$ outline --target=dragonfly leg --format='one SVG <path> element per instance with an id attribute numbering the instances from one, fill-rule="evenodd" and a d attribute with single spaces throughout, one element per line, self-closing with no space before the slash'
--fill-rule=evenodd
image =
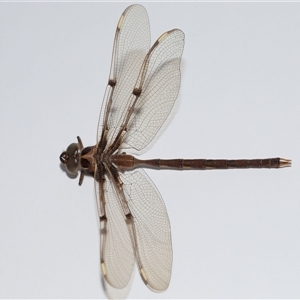
<path id="1" fill-rule="evenodd" d="M 83 146 L 83 144 L 81 139 L 78 135 L 77 138 L 80 149 L 81 149 L 85 148 Z"/>
<path id="2" fill-rule="evenodd" d="M 79 183 L 79 186 L 81 186 L 84 178 L 84 172 L 85 171 L 81 170 L 79 181 L 78 185 Z"/>

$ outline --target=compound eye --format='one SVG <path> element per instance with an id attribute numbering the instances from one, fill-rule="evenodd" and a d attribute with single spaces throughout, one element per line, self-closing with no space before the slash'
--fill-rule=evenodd
<path id="1" fill-rule="evenodd" d="M 79 147 L 77 143 L 73 143 L 68 146 L 67 150 L 63 152 L 60 156 L 60 160 L 66 167 L 67 171 L 71 174 L 75 174 L 78 172 L 79 166 L 78 156 L 79 154 Z"/>
<path id="2" fill-rule="evenodd" d="M 67 171 L 71 174 L 76 174 L 78 171 L 78 161 L 77 157 L 70 157 L 67 163 L 66 162 L 66 167 Z"/>
<path id="3" fill-rule="evenodd" d="M 65 152 L 67 152 L 70 157 L 77 155 L 79 148 L 78 144 L 77 143 L 73 143 L 71 144 L 70 144 Z"/>

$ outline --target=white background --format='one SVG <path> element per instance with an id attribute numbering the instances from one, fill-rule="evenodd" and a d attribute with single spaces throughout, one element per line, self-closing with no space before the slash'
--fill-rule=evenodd
<path id="1" fill-rule="evenodd" d="M 300 200 L 300 139 L 300 3 L 144 3 L 150 18 L 153 41 L 164 31 L 174 28 L 181 28 L 187 34 L 182 64 L 182 82 L 175 113 L 172 121 L 153 147 L 142 157 L 163 158 L 263 158 L 279 156 L 294 159 L 292 168 L 265 170 L 187 171 L 147 171 L 160 191 L 166 204 L 171 222 L 174 254 L 173 271 L 169 289 L 162 294 L 156 294 L 147 289 L 136 271 L 128 298 L 300 298 L 300 292 Z M 60 166 L 59 154 L 80 135 L 85 146 L 95 144 L 96 128 L 102 99 L 108 78 L 114 33 L 119 16 L 130 3 L 0 3 L 1 46 L 0 51 L 1 98 L 0 107 L 1 170 L 0 209 L 0 298 L 105 298 L 99 267 L 99 234 L 92 178 L 85 178 L 83 186 L 79 188 L 76 179 L 71 181 Z"/>

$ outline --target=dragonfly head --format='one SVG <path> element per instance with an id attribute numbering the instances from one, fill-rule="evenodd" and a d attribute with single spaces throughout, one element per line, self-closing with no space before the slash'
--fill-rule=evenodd
<path id="1" fill-rule="evenodd" d="M 69 174 L 75 175 L 77 174 L 80 167 L 80 147 L 78 143 L 74 143 L 70 144 L 66 150 L 65 152 L 64 150 L 60 156 L 60 159 L 61 163 L 65 165 L 66 169 Z"/>

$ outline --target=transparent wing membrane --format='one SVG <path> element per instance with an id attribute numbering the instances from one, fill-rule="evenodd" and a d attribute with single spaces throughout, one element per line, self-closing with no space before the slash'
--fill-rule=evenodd
<path id="1" fill-rule="evenodd" d="M 136 256 L 142 278 L 149 288 L 155 291 L 164 291 L 168 286 L 171 278 L 172 262 L 172 249 L 170 224 L 167 212 L 163 200 L 155 186 L 148 176 L 142 169 L 132 171 L 120 174 L 120 177 L 123 183 L 123 187 L 133 219 L 135 239 L 136 241 Z"/>
<path id="2" fill-rule="evenodd" d="M 126 223 L 126 219 L 120 204 L 120 200 L 110 180 L 105 180 L 104 187 L 104 195 L 102 195 L 102 199 L 100 199 L 101 195 L 96 192 L 98 202 L 105 200 L 105 209 L 107 221 L 100 221 L 100 226 L 101 246 L 100 244 L 101 267 L 102 273 L 107 282 L 112 286 L 116 288 L 124 288 L 130 280 L 135 260 L 133 245 L 131 239 L 132 234 Z M 99 192 L 99 185 L 96 185 L 96 188 Z"/>
<path id="3" fill-rule="evenodd" d="M 126 9 L 119 20 L 115 36 L 110 75 L 101 110 L 98 127 L 97 140 L 97 155 L 107 157 L 121 149 L 134 149 L 139 151 L 146 147 L 156 135 L 170 113 L 178 94 L 180 83 L 180 62 L 184 44 L 184 33 L 177 29 L 166 32 L 150 47 L 150 33 L 147 13 L 141 5 L 133 5 Z M 124 288 L 130 280 L 135 258 L 138 264 L 141 276 L 147 286 L 154 291 L 164 291 L 168 286 L 170 281 L 172 265 L 172 249 L 170 225 L 165 206 L 159 192 L 143 170 L 137 170 L 130 172 L 120 172 L 112 165 L 99 159 L 97 169 L 95 173 L 95 186 L 100 223 L 101 247 L 101 267 L 103 276 L 110 285 L 116 288 Z"/>
<path id="4" fill-rule="evenodd" d="M 121 16 L 116 31 L 114 43 L 109 81 L 115 85 L 113 87 L 108 83 L 102 105 L 98 127 L 97 141 L 100 141 L 103 130 L 103 126 L 105 125 L 109 131 L 114 131 L 119 120 L 125 113 L 126 115 L 127 102 L 132 92 L 145 57 L 150 47 L 150 30 L 147 12 L 141 5 L 134 5 L 128 7 Z"/>
<path id="5" fill-rule="evenodd" d="M 184 33 L 177 28 L 163 33 L 150 48 L 150 32 L 147 11 L 140 5 L 131 5 L 124 11 L 118 23 L 115 35 L 110 73 L 99 118 L 96 146 L 84 147 L 79 136 L 76 143 L 72 143 L 60 156 L 61 163 L 65 165 L 68 173 L 75 175 L 80 172 L 79 185 L 81 185 L 85 174 L 94 176 L 97 205 L 100 223 L 100 235 L 101 243 L 100 250 L 102 274 L 108 284 L 115 288 L 122 289 L 129 283 L 136 259 L 142 280 L 153 291 L 161 292 L 168 288 L 172 269 L 172 248 L 170 223 L 164 202 L 154 184 L 141 167 L 160 169 L 187 170 L 198 169 L 265 168 L 291 167 L 291 160 L 279 158 L 226 160 L 222 159 L 153 159 L 145 160 L 135 158 L 127 153 L 129 149 L 139 153 L 148 146 L 157 134 L 170 114 L 178 94 L 180 85 L 180 66 L 184 45 Z"/>
<path id="6" fill-rule="evenodd" d="M 180 86 L 180 65 L 184 42 L 184 35 L 182 31 L 178 30 L 173 30 L 162 35 L 154 45 L 143 65 L 138 79 L 135 88 L 141 90 L 141 94 L 136 101 L 133 112 L 128 122 L 126 133 L 122 140 L 122 149 L 134 149 L 139 151 L 146 147 L 153 139 L 169 115 L 177 97 Z"/>

